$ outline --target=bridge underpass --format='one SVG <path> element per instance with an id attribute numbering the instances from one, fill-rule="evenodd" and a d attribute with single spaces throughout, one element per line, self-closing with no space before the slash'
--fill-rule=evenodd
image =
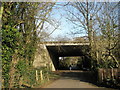
<path id="1" fill-rule="evenodd" d="M 76 45 L 72 44 L 74 45 L 48 45 L 46 46 L 49 53 L 51 59 L 54 65 L 56 70 L 60 70 L 61 68 L 59 66 L 60 61 L 59 63 L 59 57 L 75 57 L 76 56 L 81 57 L 81 56 L 87 59 L 85 59 L 86 67 L 89 68 L 90 66 L 90 64 L 86 57 L 87 55 L 88 57 L 89 45 L 78 45 L 80 44 Z"/>
<path id="2" fill-rule="evenodd" d="M 89 50 L 89 43 L 72 42 L 54 42 L 50 43 L 52 42 L 48 42 L 46 43 L 40 43 L 38 46 L 38 47 L 35 57 L 33 64 L 33 66 L 37 68 L 42 67 L 50 67 L 52 71 L 58 70 L 60 69 L 59 66 L 59 57 L 69 57 L 74 56 L 72 57 L 76 56 L 80 57 L 81 56 L 85 58 L 85 60 L 83 61 L 88 61 L 86 57 L 87 57 L 89 53 L 88 54 Z M 91 65 L 87 62 L 87 63 L 85 62 L 86 64 L 87 65 Z"/>

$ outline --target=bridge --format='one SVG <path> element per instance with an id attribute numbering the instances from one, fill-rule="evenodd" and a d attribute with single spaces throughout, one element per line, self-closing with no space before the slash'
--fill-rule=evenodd
<path id="1" fill-rule="evenodd" d="M 89 45 L 89 43 L 87 42 L 77 42 L 73 41 L 65 42 L 60 41 L 62 42 L 42 42 L 39 44 L 45 44 L 47 46 L 53 46 L 66 45 Z"/>
<path id="2" fill-rule="evenodd" d="M 34 64 L 33 62 L 34 67 L 38 68 L 41 67 L 47 67 L 51 68 L 52 71 L 54 71 L 58 69 L 59 69 L 59 57 L 63 57 L 76 56 L 84 56 L 88 55 L 89 49 L 89 43 L 87 42 L 42 42 L 38 44 L 38 46 L 37 51 L 35 55 Z"/>

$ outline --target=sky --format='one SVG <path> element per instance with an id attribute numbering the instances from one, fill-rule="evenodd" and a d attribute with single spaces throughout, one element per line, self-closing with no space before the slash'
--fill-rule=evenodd
<path id="1" fill-rule="evenodd" d="M 57 5 L 53 8 L 51 18 L 52 18 L 60 22 L 60 24 L 59 28 L 54 31 L 51 35 L 51 37 L 55 38 L 56 37 L 60 36 L 70 38 L 70 39 L 74 37 L 85 36 L 85 34 L 83 33 L 76 35 L 71 34 L 71 31 L 74 32 L 73 28 L 73 24 L 69 22 L 69 21 L 65 18 L 69 16 L 66 15 L 65 7 L 63 6 Z M 56 3 L 59 4 L 64 4 L 64 2 L 60 3 Z"/>
<path id="2" fill-rule="evenodd" d="M 77 29 L 73 29 L 74 25 L 75 24 L 73 24 L 65 18 L 68 17 L 66 10 L 66 7 L 62 5 L 66 5 L 65 4 L 64 2 L 58 2 L 60 3 L 56 3 L 58 4 L 54 6 L 52 12 L 51 18 L 55 19 L 55 20 L 60 22 L 60 24 L 59 28 L 54 31 L 51 35 L 52 38 L 61 37 L 59 36 L 64 37 L 66 37 L 71 39 L 75 37 L 87 36 L 86 32 L 85 31 L 81 32 L 79 31 L 82 30 L 79 26 L 78 30 L 79 28 L 78 33 L 80 33 L 75 35 L 70 32 L 73 32 L 77 31 Z M 76 12 L 75 9 L 71 8 L 68 9 L 75 11 L 73 12 Z M 81 18 L 82 20 L 82 17 Z"/>

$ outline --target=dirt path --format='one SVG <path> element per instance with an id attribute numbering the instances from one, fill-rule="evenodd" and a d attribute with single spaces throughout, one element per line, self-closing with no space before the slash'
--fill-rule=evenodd
<path id="1" fill-rule="evenodd" d="M 68 71 L 64 72 L 66 71 L 61 71 L 62 73 L 62 77 L 61 78 L 46 86 L 44 87 L 47 88 L 102 88 L 104 87 L 99 87 L 91 83 L 92 81 L 93 83 L 93 78 L 92 74 L 91 74 L 88 72 L 74 71 Z"/>

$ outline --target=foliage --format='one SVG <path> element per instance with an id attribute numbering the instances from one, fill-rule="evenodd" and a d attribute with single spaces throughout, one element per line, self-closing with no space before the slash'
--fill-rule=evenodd
<path id="1" fill-rule="evenodd" d="M 5 82 L 4 83 L 7 88 L 8 86 L 8 81 L 10 77 L 9 78 L 9 73 L 8 73 L 10 69 L 10 63 L 12 59 L 12 54 L 15 53 L 16 48 L 17 50 L 18 45 L 16 44 L 17 42 L 18 37 L 19 39 L 19 32 L 16 31 L 18 30 L 8 25 L 5 26 L 7 27 L 2 28 L 2 33 L 3 37 L 2 42 L 2 66 L 3 70 L 2 74 L 4 79 L 6 80 L 4 80 Z"/>
<path id="2" fill-rule="evenodd" d="M 2 69 L 3 67 L 2 74 L 4 86 L 5 88 L 20 87 L 25 82 L 31 86 L 32 85 L 35 83 L 36 83 L 35 76 L 35 70 L 32 65 L 34 59 L 34 55 L 37 47 L 37 44 L 40 39 L 38 32 L 37 34 L 37 30 L 38 28 L 42 29 L 43 27 L 42 25 L 46 20 L 50 11 L 51 11 L 54 4 L 55 3 L 42 3 L 18 2 L 4 2 L 6 3 L 2 3 L 2 5 L 4 8 L 2 16 L 2 53 Z M 39 11 L 39 16 L 38 14 Z M 37 22 L 38 21 L 40 22 Z"/>
<path id="3" fill-rule="evenodd" d="M 60 68 L 63 69 L 69 69 L 70 63 L 70 59 L 69 58 L 65 58 L 65 60 L 60 60 Z"/>
<path id="4" fill-rule="evenodd" d="M 60 69 L 69 69 L 70 65 L 75 68 L 77 69 L 77 64 L 82 64 L 80 63 L 82 62 L 78 63 L 78 60 L 79 62 L 81 58 L 79 57 L 61 57 L 63 58 L 59 60 L 60 64 Z"/>
<path id="5" fill-rule="evenodd" d="M 44 28 L 45 26 L 44 22 L 49 22 L 49 14 L 52 10 L 52 9 L 55 4 L 56 3 L 44 2 L 39 3 L 23 2 L 4 2 L 6 3 L 2 3 L 2 7 L 4 8 L 3 13 L 0 13 L 0 20 L 2 15 L 2 30 L 1 28 L 2 34 L 2 69 L 3 67 L 2 74 L 4 86 L 5 88 L 20 87 L 25 83 L 29 84 L 31 86 L 37 83 L 38 83 L 35 79 L 35 71 L 38 69 L 33 68 L 32 64 L 33 64 L 34 57 L 37 46 L 37 44 L 43 37 L 41 31 L 46 28 Z M 118 25 L 116 17 L 115 13 L 117 12 L 116 8 L 116 4 L 109 3 L 105 3 L 101 4 L 99 3 L 93 4 L 95 3 L 88 3 L 77 2 L 73 3 L 69 3 L 68 5 L 75 8 L 75 12 L 69 11 L 70 15 L 68 17 L 71 22 L 77 25 L 76 27 L 82 27 L 87 32 L 90 45 L 90 51 L 88 54 L 88 56 L 91 62 L 91 69 L 94 68 L 118 68 L 120 63 L 119 59 L 119 51 L 120 47 L 119 42 L 119 38 L 118 31 L 119 33 Z M 42 68 L 38 70 L 43 70 L 44 75 L 50 74 L 49 69 L 47 68 Z M 69 67 L 70 63 L 68 59 L 66 59 L 65 63 L 61 62 L 65 67 Z M 47 36 L 47 34 L 44 35 Z M 92 6 L 93 8 L 90 7 Z"/>

